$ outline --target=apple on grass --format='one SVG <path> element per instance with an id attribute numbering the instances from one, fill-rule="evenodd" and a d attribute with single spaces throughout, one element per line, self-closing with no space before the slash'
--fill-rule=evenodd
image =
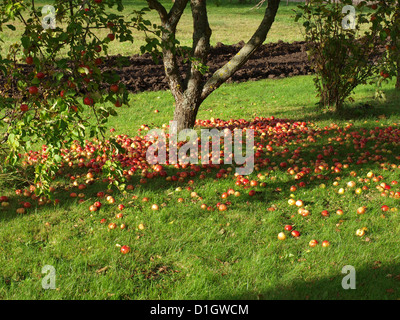
<path id="1" fill-rule="evenodd" d="M 325 239 L 322 243 L 322 247 L 326 247 L 330 246 L 330 242 L 326 240 Z"/>
<path id="2" fill-rule="evenodd" d="M 117 226 L 116 223 L 111 223 L 108 225 L 108 229 L 112 230 L 116 229 Z"/>
<path id="3" fill-rule="evenodd" d="M 278 239 L 281 240 L 285 240 L 286 238 L 286 237 L 285 233 L 281 232 L 278 234 Z"/>
<path id="4" fill-rule="evenodd" d="M 130 250 L 131 250 L 129 246 L 123 245 L 120 249 L 120 251 L 122 254 L 126 254 L 130 252 Z"/>
<path id="5" fill-rule="evenodd" d="M 300 236 L 300 232 L 296 230 L 293 230 L 291 233 L 292 236 L 295 237 L 299 237 Z"/>
<path id="6" fill-rule="evenodd" d="M 310 247 L 316 247 L 318 245 L 318 241 L 314 239 L 310 241 L 309 244 Z"/>

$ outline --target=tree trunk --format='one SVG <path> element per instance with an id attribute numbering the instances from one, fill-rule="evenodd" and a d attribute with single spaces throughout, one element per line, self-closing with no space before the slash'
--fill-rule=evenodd
<path id="1" fill-rule="evenodd" d="M 338 91 L 337 88 L 330 88 L 326 86 L 323 86 L 323 88 L 320 99 L 320 105 L 324 106 L 325 107 L 334 107 L 337 114 L 341 114 L 342 110 L 343 112 L 343 107 L 344 101 L 340 96 Z"/>
<path id="2" fill-rule="evenodd" d="M 331 106 L 335 106 L 337 103 L 337 99 L 338 93 L 336 88 L 329 88 L 328 86 L 324 85 L 323 85 L 321 94 L 320 99 L 320 104 L 325 107 Z"/>
<path id="3" fill-rule="evenodd" d="M 175 98 L 176 104 L 174 114 L 174 119 L 177 123 L 177 129 L 179 133 L 181 130 L 194 127 L 197 114 L 199 109 L 200 104 L 192 99 L 183 97 L 179 99 Z"/>

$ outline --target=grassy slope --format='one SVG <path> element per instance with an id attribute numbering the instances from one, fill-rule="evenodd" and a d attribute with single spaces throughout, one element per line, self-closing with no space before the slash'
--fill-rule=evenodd
<path id="1" fill-rule="evenodd" d="M 93 195 L 107 187 L 100 184 L 85 191 L 88 202 L 80 205 L 68 198 L 69 191 L 57 195 L 62 202 L 59 208 L 44 207 L 23 216 L 16 215 L 14 210 L 3 210 L 0 214 L 0 298 L 53 299 L 209 299 L 266 298 L 270 299 L 291 298 L 329 299 L 342 298 L 398 298 L 395 276 L 400 273 L 398 247 L 399 213 L 391 213 L 383 220 L 378 212 L 383 201 L 374 195 L 369 201 L 366 195 L 355 197 L 351 191 L 339 197 L 328 180 L 326 189 L 320 189 L 317 183 L 295 192 L 296 196 L 312 204 L 312 219 L 290 218 L 293 211 L 287 204 L 289 194 L 288 187 L 295 182 L 280 170 L 271 173 L 275 180 L 267 179 L 268 187 L 251 200 L 242 189 L 242 197 L 232 199 L 233 205 L 226 213 L 202 211 L 199 203 L 193 205 L 188 191 L 174 192 L 179 183 L 169 183 L 158 179 L 137 188 L 127 196 L 117 195 L 117 203 L 128 205 L 123 222 L 127 224 L 129 230 L 110 232 L 98 221 L 102 218 L 120 223 L 114 216 L 117 208 L 105 205 L 101 212 L 90 215 L 87 207 L 96 200 Z M 264 81 L 225 85 L 208 99 L 202 108 L 199 118 L 251 118 L 255 115 L 296 119 L 313 120 L 319 127 L 333 122 L 343 125 L 348 121 L 326 114 L 317 120 L 312 106 L 316 101 L 311 77 L 297 77 L 288 79 Z M 172 101 L 167 91 L 132 95 L 132 106 L 123 108 L 110 126 L 117 128 L 117 133 L 134 134 L 141 123 L 160 125 L 169 120 L 172 114 Z M 398 105 L 400 96 L 392 94 L 389 103 L 375 106 L 374 112 L 359 114 L 354 126 L 372 127 L 399 122 Z M 208 205 L 213 205 L 220 201 L 219 194 L 231 187 L 237 189 L 231 179 L 215 182 L 210 178 L 195 181 L 195 189 Z M 348 264 L 357 268 L 357 290 L 344 291 L 341 287 L 341 268 Z M 57 272 L 57 290 L 41 290 L 41 267 L 47 264 L 53 265 Z M 276 235 L 289 220 L 303 232 L 300 238 L 277 242 Z M 356 169 L 363 178 L 370 169 L 385 176 L 385 182 L 399 178 L 395 171 L 379 171 L 375 164 Z M 317 213 L 324 209 L 335 210 L 340 207 L 344 209 L 345 215 L 322 220 Z M 309 249 L 308 242 L 313 238 L 332 241 L 331 247 Z M 363 86 L 355 95 L 357 101 L 368 101 L 373 91 Z M 354 235 L 355 229 L 368 226 L 369 243 Z M 134 251 L 126 257 L 120 254 L 115 244 L 129 244 Z M 131 194 L 149 197 L 150 204 L 144 204 L 138 199 L 129 204 Z M 368 214 L 359 218 L 354 210 L 361 205 L 368 205 Z M 167 204 L 160 212 L 151 212 L 150 203 Z M 398 200 L 389 199 L 384 202 L 391 207 L 399 207 Z M 351 179 L 348 172 L 343 172 L 341 186 Z M 327 141 L 322 138 L 314 146 L 318 151 Z M 377 122 L 376 115 L 388 114 L 388 119 Z M 348 149 L 340 149 L 341 160 L 347 156 Z M 337 232 L 336 224 L 344 220 L 341 232 Z M 278 195 L 272 191 L 279 186 L 284 191 Z M 279 209 L 273 212 L 266 211 L 273 204 Z M 140 232 L 137 227 L 141 222 L 147 227 Z M 185 197 L 185 203 L 176 203 L 178 197 Z M 106 272 L 95 272 L 107 266 Z M 161 111 L 156 115 L 152 112 L 156 108 Z M 52 227 L 45 227 L 44 222 L 49 222 Z M 316 158 L 311 154 L 306 159 Z M 394 293 L 385 291 L 394 288 Z M 136 176 L 134 184 L 139 184 Z"/>

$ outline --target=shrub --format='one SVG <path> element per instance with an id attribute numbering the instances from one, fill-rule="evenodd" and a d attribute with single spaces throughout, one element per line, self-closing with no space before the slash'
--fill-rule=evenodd
<path id="1" fill-rule="evenodd" d="M 302 19 L 305 32 L 305 37 L 309 44 L 309 57 L 316 74 L 315 83 L 320 99 L 320 106 L 334 106 L 338 113 L 342 110 L 344 102 L 358 85 L 366 83 L 377 72 L 377 64 L 372 60 L 380 55 L 381 46 L 384 41 L 380 36 L 381 31 L 378 25 L 377 18 L 371 11 L 367 9 L 365 1 L 360 2 L 356 8 L 352 7 L 355 11 L 348 13 L 341 13 L 346 5 L 352 5 L 352 0 L 343 0 L 340 4 L 332 0 L 312 0 L 309 5 L 299 5 L 296 20 Z M 353 14 L 354 20 L 350 20 Z"/>

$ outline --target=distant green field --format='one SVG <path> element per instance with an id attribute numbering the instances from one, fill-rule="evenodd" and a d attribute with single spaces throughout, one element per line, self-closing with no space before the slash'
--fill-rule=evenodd
<path id="1" fill-rule="evenodd" d="M 248 40 L 256 29 L 263 17 L 265 6 L 259 9 L 252 9 L 255 4 L 232 4 L 227 1 L 220 1 L 219 7 L 213 2 L 208 3 L 209 22 L 213 31 L 211 39 L 211 45 L 221 42 L 225 44 L 234 44 L 239 42 Z M 303 36 L 300 24 L 293 21 L 293 10 L 298 4 L 292 3 L 288 6 L 282 2 L 275 22 L 270 32 L 266 42 L 274 42 L 281 40 L 290 42 L 302 40 Z M 130 55 L 140 53 L 140 46 L 144 44 L 144 34 L 136 31 L 136 34 L 134 43 L 113 43 L 109 51 L 111 55 L 117 54 L 126 55 Z M 188 6 L 178 26 L 177 38 L 180 40 L 181 44 L 186 46 L 191 45 L 193 26 L 190 10 L 190 6 Z M 6 28 L 0 36 L 5 43 L 0 45 L 2 52 L 11 44 L 19 41 L 19 37 L 23 31 L 23 25 L 19 23 L 15 22 L 16 31 L 12 31 Z M 145 1 L 141 0 L 137 1 L 127 0 L 124 3 L 125 9 L 124 14 L 128 16 L 132 10 L 138 10 L 147 6 Z M 147 14 L 149 19 L 157 24 L 159 20 L 158 15 L 154 10 Z M 97 33 L 99 37 L 105 37 L 108 30 L 103 30 Z M 51 1 L 38 1 L 37 6 L 42 5 L 51 4 Z M 172 1 L 161 1 L 169 9 L 172 5 Z"/>

